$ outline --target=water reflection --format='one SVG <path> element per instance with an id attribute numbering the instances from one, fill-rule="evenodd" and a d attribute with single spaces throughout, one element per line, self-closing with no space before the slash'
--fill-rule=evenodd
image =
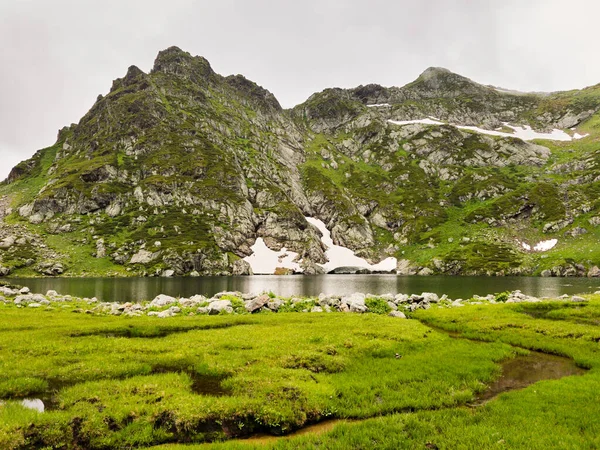
<path id="1" fill-rule="evenodd" d="M 600 279 L 576 278 L 504 277 L 457 277 L 435 276 L 428 277 L 385 275 L 331 275 L 309 276 L 276 276 L 171 278 L 74 278 L 14 279 L 15 283 L 28 286 L 35 292 L 45 293 L 48 289 L 53 289 L 62 294 L 68 294 L 81 297 L 95 297 L 103 301 L 131 301 L 150 300 L 160 293 L 175 296 L 188 297 L 195 294 L 213 295 L 221 291 L 231 291 L 252 292 L 271 291 L 281 296 L 331 294 L 344 294 L 359 292 L 376 294 L 391 293 L 408 293 L 434 292 L 439 295 L 446 294 L 452 298 L 468 298 L 476 294 L 482 295 L 519 289 L 526 294 L 541 297 L 551 297 L 600 290 Z"/>

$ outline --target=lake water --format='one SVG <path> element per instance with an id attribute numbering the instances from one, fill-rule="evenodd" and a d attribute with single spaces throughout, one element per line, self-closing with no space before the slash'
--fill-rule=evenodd
<path id="1" fill-rule="evenodd" d="M 357 292 L 377 294 L 392 293 L 420 294 L 422 292 L 434 292 L 439 295 L 446 294 L 451 298 L 468 298 L 475 294 L 482 295 L 519 289 L 525 294 L 540 297 L 548 297 L 589 292 L 600 290 L 600 279 L 576 278 L 506 277 L 399 276 L 395 275 L 359 275 L 265 276 L 158 278 L 69 278 L 9 279 L 14 283 L 29 287 L 34 292 L 44 293 L 51 288 L 61 294 L 68 294 L 80 297 L 95 297 L 103 301 L 131 301 L 150 300 L 161 293 L 173 296 L 187 297 L 197 294 L 211 296 L 220 291 L 260 292 L 270 291 L 282 296 L 302 295 L 307 296 L 315 296 L 320 293 L 333 294 L 346 294 Z"/>

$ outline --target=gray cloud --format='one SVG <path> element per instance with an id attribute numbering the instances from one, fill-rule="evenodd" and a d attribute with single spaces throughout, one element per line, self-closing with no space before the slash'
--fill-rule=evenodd
<path id="1" fill-rule="evenodd" d="M 124 75 L 128 66 L 134 64 L 148 72 L 158 51 L 172 45 L 209 59 L 215 70 L 221 74 L 241 73 L 272 91 L 286 108 L 305 100 L 312 93 L 331 86 L 349 87 L 373 82 L 385 85 L 402 85 L 414 79 L 428 66 L 443 66 L 481 82 L 526 91 L 548 91 L 578 88 L 600 82 L 600 62 L 596 58 L 596 18 L 600 16 L 600 2 L 576 0 L 567 3 L 556 0 L 431 0 L 427 2 L 371 0 L 307 0 L 303 1 L 245 0 L 198 1 L 112 0 L 69 1 L 9 0 L 0 4 L 0 132 L 0 178 L 4 178 L 14 163 L 53 143 L 58 129 L 79 119 L 90 108 L 98 94 L 107 92 L 113 79 Z"/>

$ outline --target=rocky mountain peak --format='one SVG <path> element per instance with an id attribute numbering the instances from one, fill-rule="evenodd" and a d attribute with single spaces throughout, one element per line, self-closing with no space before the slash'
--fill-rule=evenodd
<path id="1" fill-rule="evenodd" d="M 174 75 L 199 82 L 213 78 L 215 74 L 211 67 L 209 61 L 200 56 L 193 56 L 188 52 L 186 52 L 175 46 L 173 46 L 159 52 L 154 62 L 152 73 L 160 72 Z"/>
<path id="2" fill-rule="evenodd" d="M 134 65 L 133 65 L 129 67 L 125 77 L 124 80 L 126 82 L 133 79 L 138 79 L 146 75 L 143 71 L 136 66 Z"/>
<path id="3" fill-rule="evenodd" d="M 485 92 L 489 91 L 489 89 L 479 84 L 464 76 L 454 73 L 447 69 L 439 67 L 430 67 L 423 72 L 416 80 L 403 88 L 408 91 L 414 91 L 419 93 L 419 97 L 424 98 L 446 97 L 449 98 L 466 95 L 478 96 Z"/>
<path id="4" fill-rule="evenodd" d="M 352 94 L 365 104 L 370 104 L 385 103 L 389 101 L 390 95 L 388 89 L 380 85 L 376 84 L 368 84 L 359 86 L 351 90 Z"/>
<path id="5" fill-rule="evenodd" d="M 432 66 L 423 71 L 419 77 L 420 79 L 427 80 L 438 77 L 441 75 L 449 74 L 453 74 L 454 73 L 445 68 L 441 67 L 434 67 Z"/>

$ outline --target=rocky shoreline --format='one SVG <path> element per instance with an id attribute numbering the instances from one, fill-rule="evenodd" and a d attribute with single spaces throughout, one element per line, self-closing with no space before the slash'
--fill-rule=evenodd
<path id="1" fill-rule="evenodd" d="M 200 294 L 189 297 L 174 297 L 163 294 L 157 295 L 152 301 L 130 302 L 101 302 L 94 298 L 81 298 L 60 294 L 53 290 L 49 290 L 44 294 L 31 292 L 29 287 L 0 286 L 0 305 L 11 305 L 20 308 L 72 308 L 73 312 L 97 315 L 108 315 L 136 317 L 143 316 L 153 316 L 159 318 L 179 316 L 267 313 L 289 312 L 320 313 L 368 313 L 385 314 L 398 318 L 408 318 L 412 312 L 420 309 L 439 308 L 453 308 L 474 305 L 491 305 L 501 303 L 512 303 L 554 301 L 587 302 L 586 298 L 576 295 L 570 296 L 566 294 L 557 298 L 539 298 L 526 295 L 518 290 L 483 296 L 476 295 L 468 299 L 452 299 L 445 295 L 439 296 L 435 293 L 407 294 L 401 293 L 376 295 L 357 292 L 349 295 L 327 295 L 323 293 L 316 297 L 280 297 L 270 292 L 257 293 L 221 292 L 209 298 Z"/>

